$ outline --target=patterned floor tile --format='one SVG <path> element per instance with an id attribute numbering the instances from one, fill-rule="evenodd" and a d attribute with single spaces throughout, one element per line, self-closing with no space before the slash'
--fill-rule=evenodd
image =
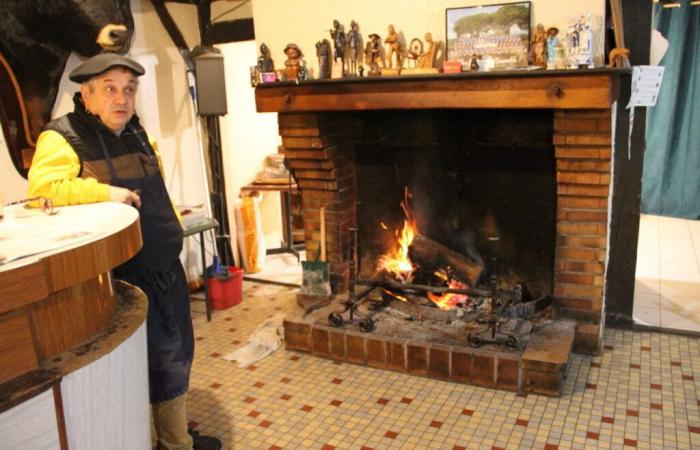
<path id="1" fill-rule="evenodd" d="M 290 449 L 546 449 L 621 449 L 700 448 L 700 342 L 700 338 L 648 332 L 605 330 L 603 354 L 595 357 L 575 354 L 570 364 L 561 399 L 534 395 L 520 396 L 516 393 L 440 381 L 316 358 L 304 353 L 281 350 L 245 369 L 222 357 L 243 346 L 256 327 L 267 318 L 296 309 L 296 289 L 244 282 L 244 303 L 226 310 L 214 311 L 211 322 L 207 322 L 202 302 L 193 302 L 193 319 L 197 342 L 188 403 L 190 425 L 202 433 L 221 437 L 225 449 L 245 450 Z"/>

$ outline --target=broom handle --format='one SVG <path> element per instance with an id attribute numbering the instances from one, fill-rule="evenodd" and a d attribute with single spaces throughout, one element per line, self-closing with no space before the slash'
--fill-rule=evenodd
<path id="1" fill-rule="evenodd" d="M 623 21 L 622 0 L 610 0 L 611 14 L 616 47 L 619 48 L 626 48 L 624 40 L 624 28 Z M 622 58 L 623 67 L 630 67 L 630 63 L 629 58 L 623 55 Z M 612 66 L 614 61 L 609 61 Z"/>
<path id="2" fill-rule="evenodd" d="M 325 216 L 325 207 L 320 207 L 320 246 L 321 250 L 320 261 L 325 262 L 326 260 L 326 239 Z"/>

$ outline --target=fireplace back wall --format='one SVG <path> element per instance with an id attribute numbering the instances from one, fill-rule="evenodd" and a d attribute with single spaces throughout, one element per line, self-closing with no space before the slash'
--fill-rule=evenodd
<path id="1" fill-rule="evenodd" d="M 394 231 L 402 227 L 403 214 L 399 204 L 407 187 L 412 194 L 411 205 L 420 232 L 460 253 L 484 260 L 488 268 L 496 257 L 498 274 L 507 285 L 522 280 L 535 296 L 552 294 L 556 224 L 556 169 L 553 140 L 553 111 L 492 110 L 418 110 L 414 111 L 370 111 L 358 115 L 355 163 L 357 184 L 358 218 L 362 248 L 362 277 L 373 277 L 378 257 L 397 244 Z M 495 244 L 486 238 L 497 236 L 500 240 Z"/>

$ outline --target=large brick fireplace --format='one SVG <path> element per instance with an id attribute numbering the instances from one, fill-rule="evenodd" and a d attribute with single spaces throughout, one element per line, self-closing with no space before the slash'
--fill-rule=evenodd
<path id="1" fill-rule="evenodd" d="M 499 110 L 524 114 L 533 113 L 549 122 L 555 169 L 555 188 L 552 293 L 556 318 L 576 321 L 574 351 L 592 354 L 600 353 L 604 317 L 608 253 L 612 176 L 611 161 L 614 137 L 616 104 L 622 79 L 628 80 L 626 71 L 597 69 L 582 71 L 552 71 L 463 74 L 450 76 L 329 80 L 299 84 L 283 83 L 259 86 L 255 91 L 258 112 L 279 112 L 279 130 L 289 167 L 294 170 L 302 196 L 307 255 L 313 254 L 319 238 L 319 208 L 324 205 L 326 212 L 328 256 L 336 290 L 341 293 L 347 286 L 351 238 L 350 228 L 358 225 L 357 211 L 358 185 L 367 180 L 358 179 L 356 165 L 358 138 L 363 126 L 362 115 L 368 112 L 390 115 L 393 110 L 423 114 L 427 111 L 484 110 L 497 115 Z"/>

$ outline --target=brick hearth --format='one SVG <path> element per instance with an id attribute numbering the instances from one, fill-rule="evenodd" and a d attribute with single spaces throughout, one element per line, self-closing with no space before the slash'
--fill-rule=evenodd
<path id="1" fill-rule="evenodd" d="M 301 189 L 307 253 L 312 254 L 319 237 L 319 207 L 326 206 L 328 258 L 338 291 L 345 289 L 348 271 L 350 235 L 348 228 L 356 224 L 355 207 L 354 131 L 356 126 L 352 115 L 363 110 L 467 108 L 554 109 L 554 137 L 557 176 L 557 198 L 554 297 L 557 318 L 574 320 L 577 324 L 574 351 L 594 354 L 600 352 L 602 336 L 611 174 L 612 119 L 611 108 L 618 92 L 619 72 L 604 70 L 511 73 L 417 79 L 365 79 L 354 82 L 322 82 L 298 85 L 280 84 L 259 86 L 256 90 L 258 111 L 279 111 L 279 130 L 288 164 L 295 172 Z"/>
<path id="2" fill-rule="evenodd" d="M 516 391 L 556 396 L 560 395 L 574 339 L 574 323 L 565 321 L 547 322 L 537 325 L 527 339 L 527 345 L 524 351 L 509 351 L 494 345 L 474 348 L 464 345 L 466 341 L 459 332 L 452 338 L 442 335 L 438 342 L 429 342 L 419 339 L 408 329 L 403 334 L 383 331 L 381 325 L 372 333 L 362 333 L 354 327 L 335 328 L 328 325 L 326 318 L 329 313 L 339 309 L 339 305 L 333 305 L 306 317 L 301 315 L 287 317 L 284 322 L 285 349 L 305 352 L 324 358 L 436 379 Z"/>

